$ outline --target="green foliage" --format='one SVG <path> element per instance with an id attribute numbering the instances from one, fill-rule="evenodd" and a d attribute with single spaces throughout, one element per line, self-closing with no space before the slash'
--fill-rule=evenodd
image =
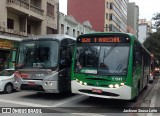
<path id="1" fill-rule="evenodd" d="M 154 25 L 156 29 L 157 28 L 160 26 L 160 13 L 156 13 L 154 17 L 151 19 L 155 21 Z"/>
<path id="2" fill-rule="evenodd" d="M 155 58 L 159 61 L 160 61 L 160 32 L 158 31 L 159 32 L 150 33 L 148 37 L 148 39 L 147 37 L 143 44 L 145 47 L 150 53 L 154 54 Z"/>

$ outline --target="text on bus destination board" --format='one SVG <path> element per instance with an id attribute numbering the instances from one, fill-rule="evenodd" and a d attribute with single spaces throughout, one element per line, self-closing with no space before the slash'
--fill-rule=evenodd
<path id="1" fill-rule="evenodd" d="M 115 37 L 101 37 L 97 38 L 81 38 L 80 41 L 82 43 L 114 43 L 127 42 L 128 38 L 127 37 L 124 42 L 124 39 L 125 38 Z"/>

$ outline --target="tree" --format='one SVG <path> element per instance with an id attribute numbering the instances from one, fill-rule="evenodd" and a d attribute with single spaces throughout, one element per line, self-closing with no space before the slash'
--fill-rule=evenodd
<path id="1" fill-rule="evenodd" d="M 151 19 L 155 21 L 154 27 L 157 29 L 160 25 L 160 13 L 156 13 L 154 17 Z"/>
<path id="2" fill-rule="evenodd" d="M 151 33 L 149 34 L 148 39 L 147 37 L 143 44 L 148 51 L 153 54 L 154 54 L 155 58 L 159 61 L 160 61 L 160 33 L 158 30 L 157 32 Z"/>

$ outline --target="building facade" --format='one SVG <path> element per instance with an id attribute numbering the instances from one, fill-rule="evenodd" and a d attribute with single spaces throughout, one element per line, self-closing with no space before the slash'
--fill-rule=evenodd
<path id="1" fill-rule="evenodd" d="M 138 37 L 138 28 L 139 14 L 139 7 L 134 3 L 136 2 L 130 2 L 132 3 L 128 3 L 128 7 L 127 18 L 127 23 L 128 27 L 132 28 L 134 33 L 133 33 L 136 37 L 137 39 Z"/>
<path id="2" fill-rule="evenodd" d="M 152 22 L 150 21 L 145 20 L 147 19 L 139 19 L 138 25 L 139 23 L 139 25 L 143 24 L 147 24 L 148 30 L 147 28 L 148 32 L 148 33 L 152 33 Z"/>
<path id="3" fill-rule="evenodd" d="M 150 21 L 145 20 L 147 19 L 139 19 L 138 26 L 139 31 L 138 36 L 139 41 L 142 43 L 145 41 L 149 34 L 150 33 L 152 33 L 152 22 Z"/>
<path id="4" fill-rule="evenodd" d="M 57 33 L 58 21 L 57 22 L 58 16 L 57 18 L 58 14 L 59 10 L 58 11 L 59 0 L 0 0 L 0 6 L 1 4 L 0 11 L 0 34 L 3 35 L 12 36 L 16 36 L 20 37 L 22 36 L 39 35 L 48 34 Z"/>
<path id="5" fill-rule="evenodd" d="M 82 23 L 87 20 L 89 20 L 89 21 L 93 27 L 94 30 L 102 32 L 108 31 L 119 32 L 126 32 L 127 30 L 127 8 L 128 0 L 120 0 L 122 1 L 116 0 L 78 0 L 68 0 L 68 3 L 67 14 L 72 16 L 81 23 Z"/>
<path id="6" fill-rule="evenodd" d="M 76 20 L 75 19 L 73 16 L 65 15 L 63 13 L 59 13 L 59 31 L 58 33 L 62 34 L 66 34 L 71 36 L 76 37 L 82 34 L 95 32 L 92 28 L 92 26 L 89 21 L 82 22 L 84 23 L 82 24 L 80 23 Z"/>
<path id="7" fill-rule="evenodd" d="M 138 28 L 139 30 L 138 36 L 138 40 L 142 43 L 145 41 L 148 36 L 148 25 L 146 24 L 139 24 Z"/>

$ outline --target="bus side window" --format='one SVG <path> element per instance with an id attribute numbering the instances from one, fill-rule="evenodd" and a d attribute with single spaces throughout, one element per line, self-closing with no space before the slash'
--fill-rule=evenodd
<path id="1" fill-rule="evenodd" d="M 135 70 L 135 69 L 138 65 L 142 65 L 142 48 L 135 42 L 133 53 L 133 70 Z"/>

